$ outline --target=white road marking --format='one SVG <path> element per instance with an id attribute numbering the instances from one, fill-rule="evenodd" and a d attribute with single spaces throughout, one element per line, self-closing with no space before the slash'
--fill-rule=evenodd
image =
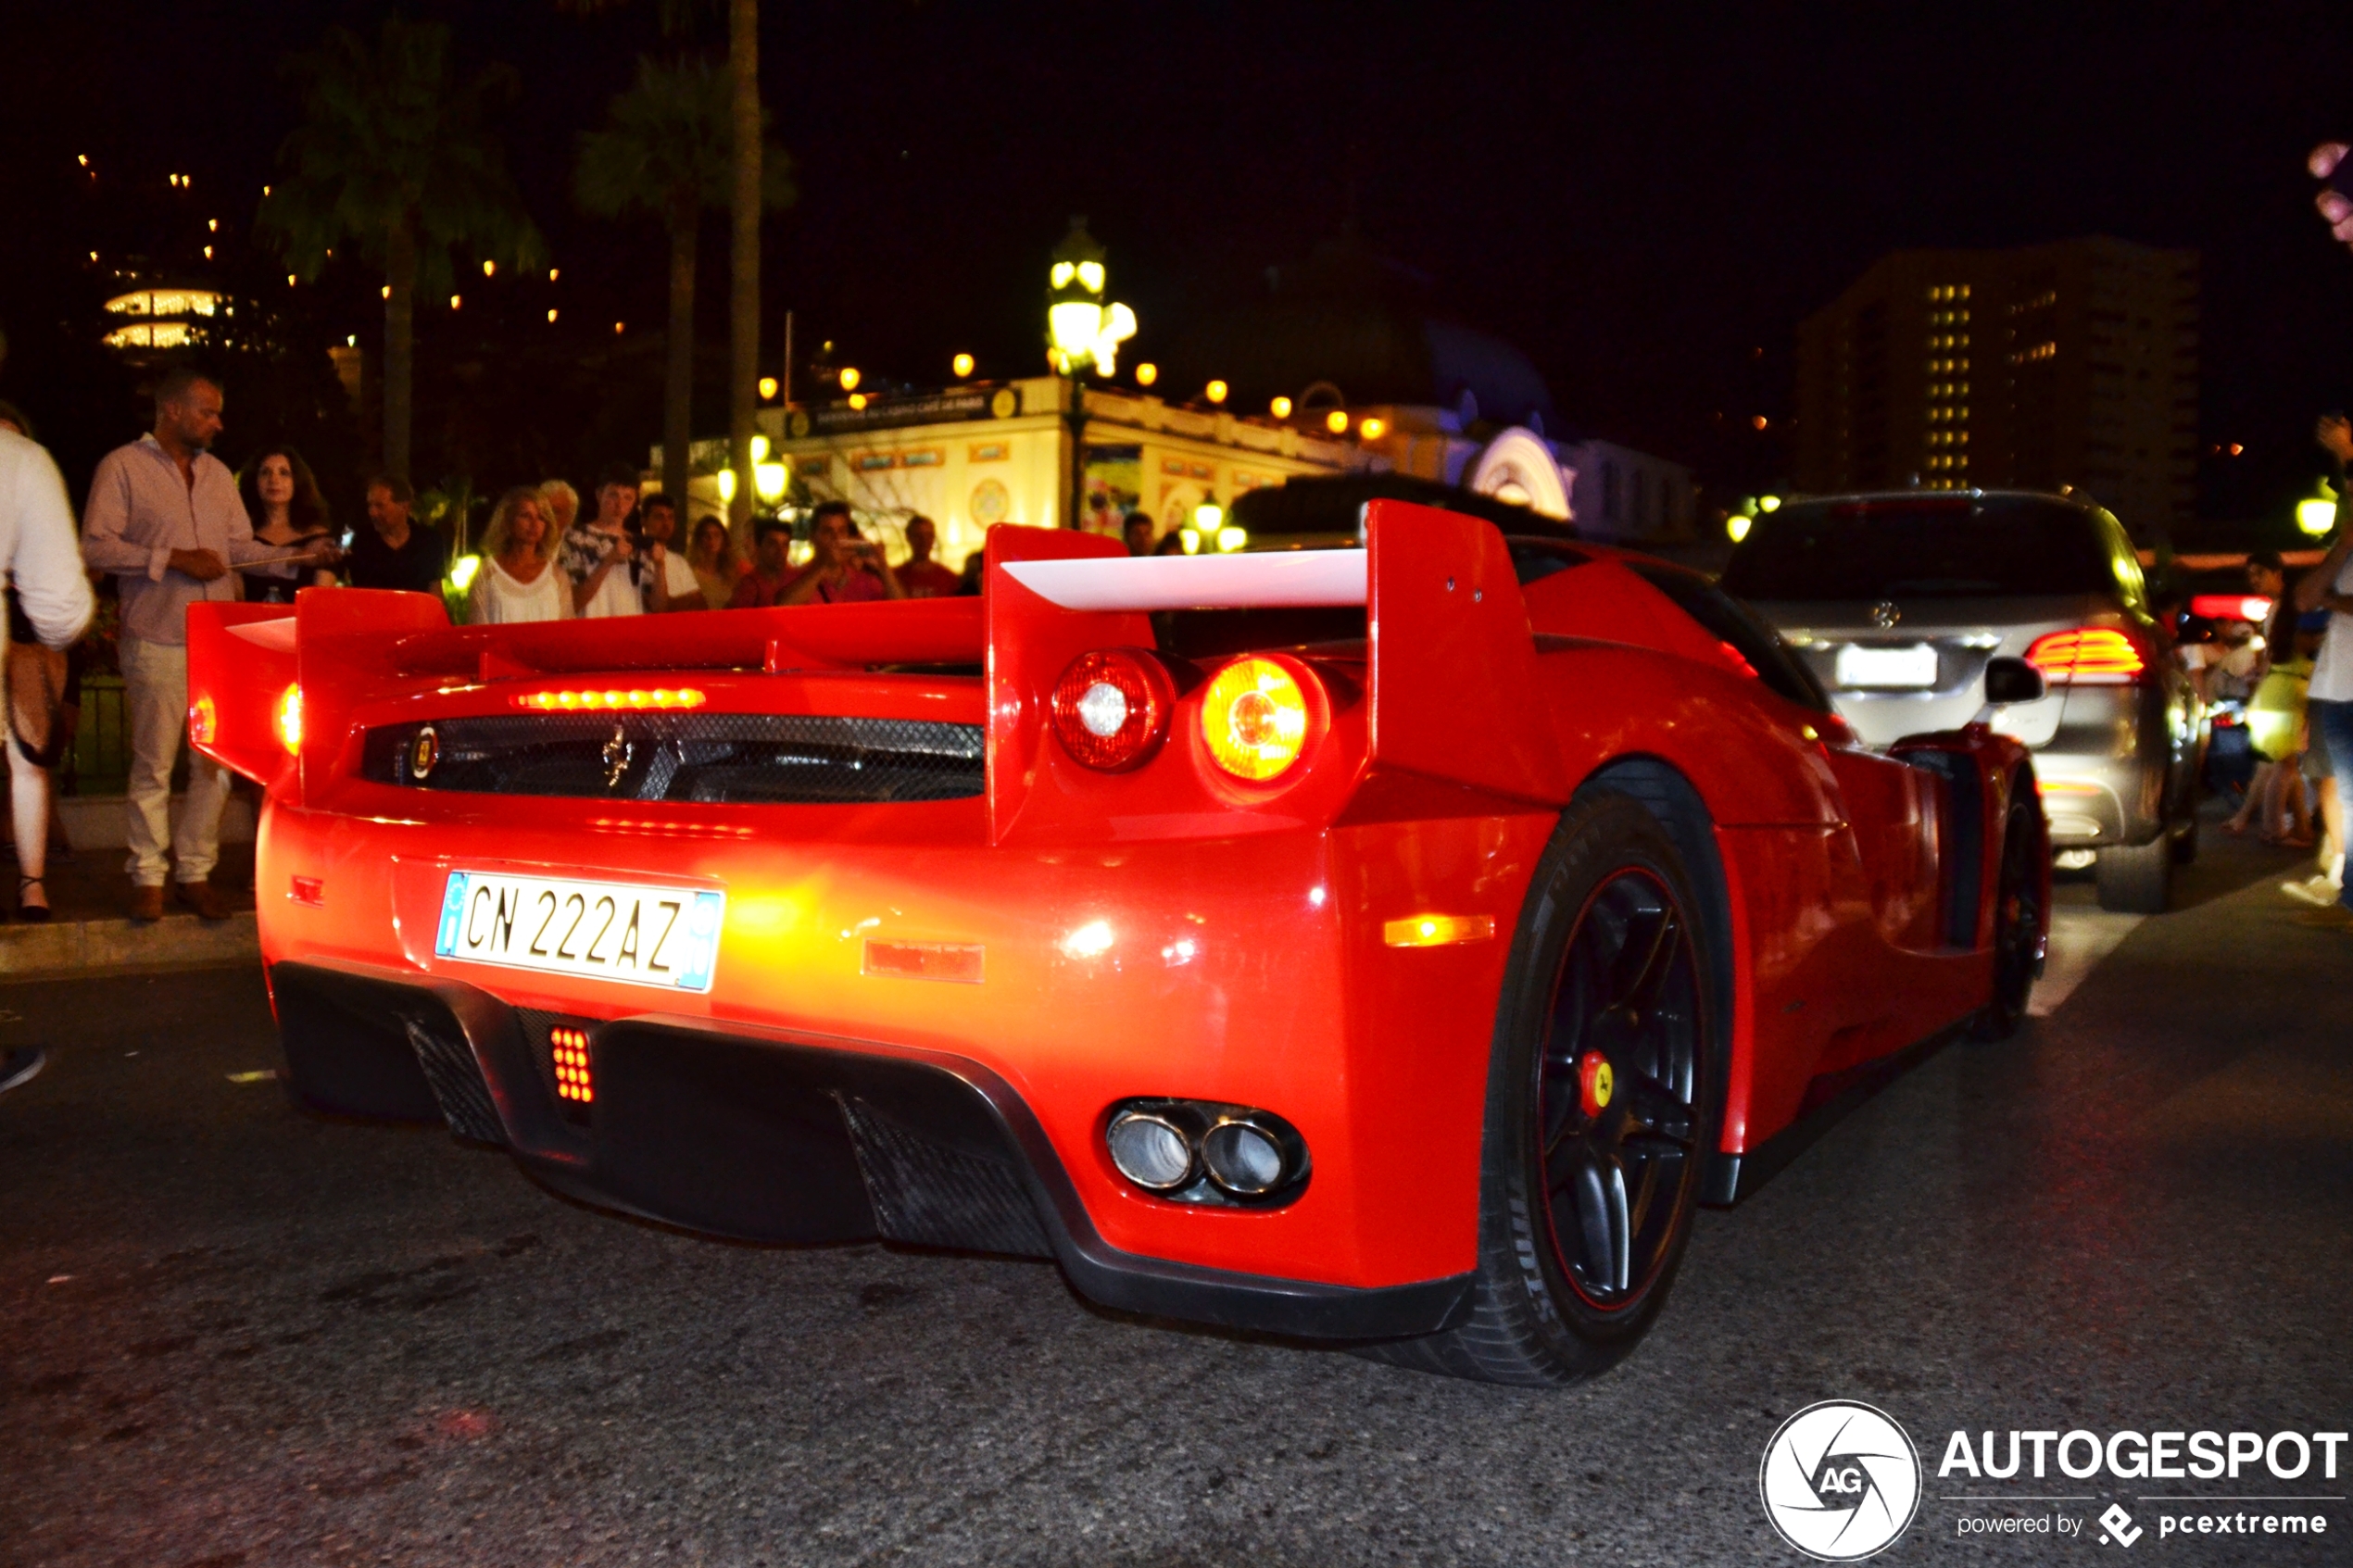
<path id="1" fill-rule="evenodd" d="M 2061 907 L 2054 910 L 2048 954 L 2044 973 L 2033 989 L 2028 1009 L 2030 1016 L 2047 1016 L 2057 1011 L 2085 979 L 2145 919 L 2143 915 Z"/>

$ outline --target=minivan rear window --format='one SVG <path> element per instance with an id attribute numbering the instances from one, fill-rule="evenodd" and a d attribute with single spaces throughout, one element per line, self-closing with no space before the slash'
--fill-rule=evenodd
<path id="1" fill-rule="evenodd" d="M 1793 502 L 1756 518 L 1747 536 L 1733 551 L 1720 583 L 1728 591 L 1751 601 L 1825 600 L 1861 601 L 2119 593 L 2108 550 L 2095 518 L 2067 504 L 2029 498 L 1922 497 L 1886 500 Z"/>

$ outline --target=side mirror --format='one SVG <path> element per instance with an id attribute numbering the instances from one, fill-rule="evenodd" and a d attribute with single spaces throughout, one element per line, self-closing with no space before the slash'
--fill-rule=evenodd
<path id="1" fill-rule="evenodd" d="M 1986 704 L 1992 708 L 2025 704 L 2039 700 L 2046 695 L 2046 684 L 2040 671 L 2021 658 L 1997 657 L 1988 660 L 1984 673 Z"/>

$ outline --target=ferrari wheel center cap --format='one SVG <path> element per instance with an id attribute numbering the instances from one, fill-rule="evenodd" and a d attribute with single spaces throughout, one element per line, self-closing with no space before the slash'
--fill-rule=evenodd
<path id="1" fill-rule="evenodd" d="M 1609 1061 L 1598 1051 L 1589 1051 L 1580 1059 L 1579 1070 L 1579 1093 L 1582 1111 L 1589 1117 L 1597 1115 L 1610 1104 L 1614 1090 L 1614 1073 Z"/>

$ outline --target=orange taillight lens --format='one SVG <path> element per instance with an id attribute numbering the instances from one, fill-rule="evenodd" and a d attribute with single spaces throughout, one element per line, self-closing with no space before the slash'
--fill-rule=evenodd
<path id="1" fill-rule="evenodd" d="M 2102 627 L 2083 627 L 2046 633 L 2032 644 L 2024 657 L 2052 684 L 2124 684 L 2139 678 L 2147 667 L 2141 647 L 2122 630 Z"/>
<path id="2" fill-rule="evenodd" d="M 592 1103 L 593 1085 L 586 1032 L 577 1028 L 558 1025 L 549 1031 L 551 1060 L 559 1097 L 582 1104 Z"/>
<path id="3" fill-rule="evenodd" d="M 211 744 L 216 738 L 218 727 L 217 707 L 209 695 L 199 695 L 190 706 L 188 720 L 189 737 L 192 744 L 201 746 Z"/>
<path id="4" fill-rule="evenodd" d="M 1175 701 L 1174 684 L 1158 658 L 1144 650 L 1119 648 L 1087 653 L 1075 659 L 1057 681 L 1050 704 L 1051 721 L 1059 742 L 1075 759 L 1088 767 L 1108 771 L 1126 771 L 1146 762 L 1165 737 L 1168 717 Z"/>
<path id="5" fill-rule="evenodd" d="M 298 754 L 301 746 L 303 729 L 303 713 L 302 696 L 298 684 L 285 688 L 279 697 L 273 715 L 277 734 L 288 754 Z"/>
<path id="6" fill-rule="evenodd" d="M 1271 781 L 1290 770 L 1305 751 L 1309 737 L 1311 712 L 1309 692 L 1288 660 L 1253 655 L 1236 659 L 1220 670 L 1203 691 L 1201 713 L 1202 736 L 1217 768 L 1236 778 L 1254 782 Z"/>
<path id="7" fill-rule="evenodd" d="M 518 695 L 514 700 L 517 707 L 540 711 L 566 711 L 690 709 L 701 707 L 708 700 L 705 693 L 696 688 L 610 688 L 546 690 Z"/>

